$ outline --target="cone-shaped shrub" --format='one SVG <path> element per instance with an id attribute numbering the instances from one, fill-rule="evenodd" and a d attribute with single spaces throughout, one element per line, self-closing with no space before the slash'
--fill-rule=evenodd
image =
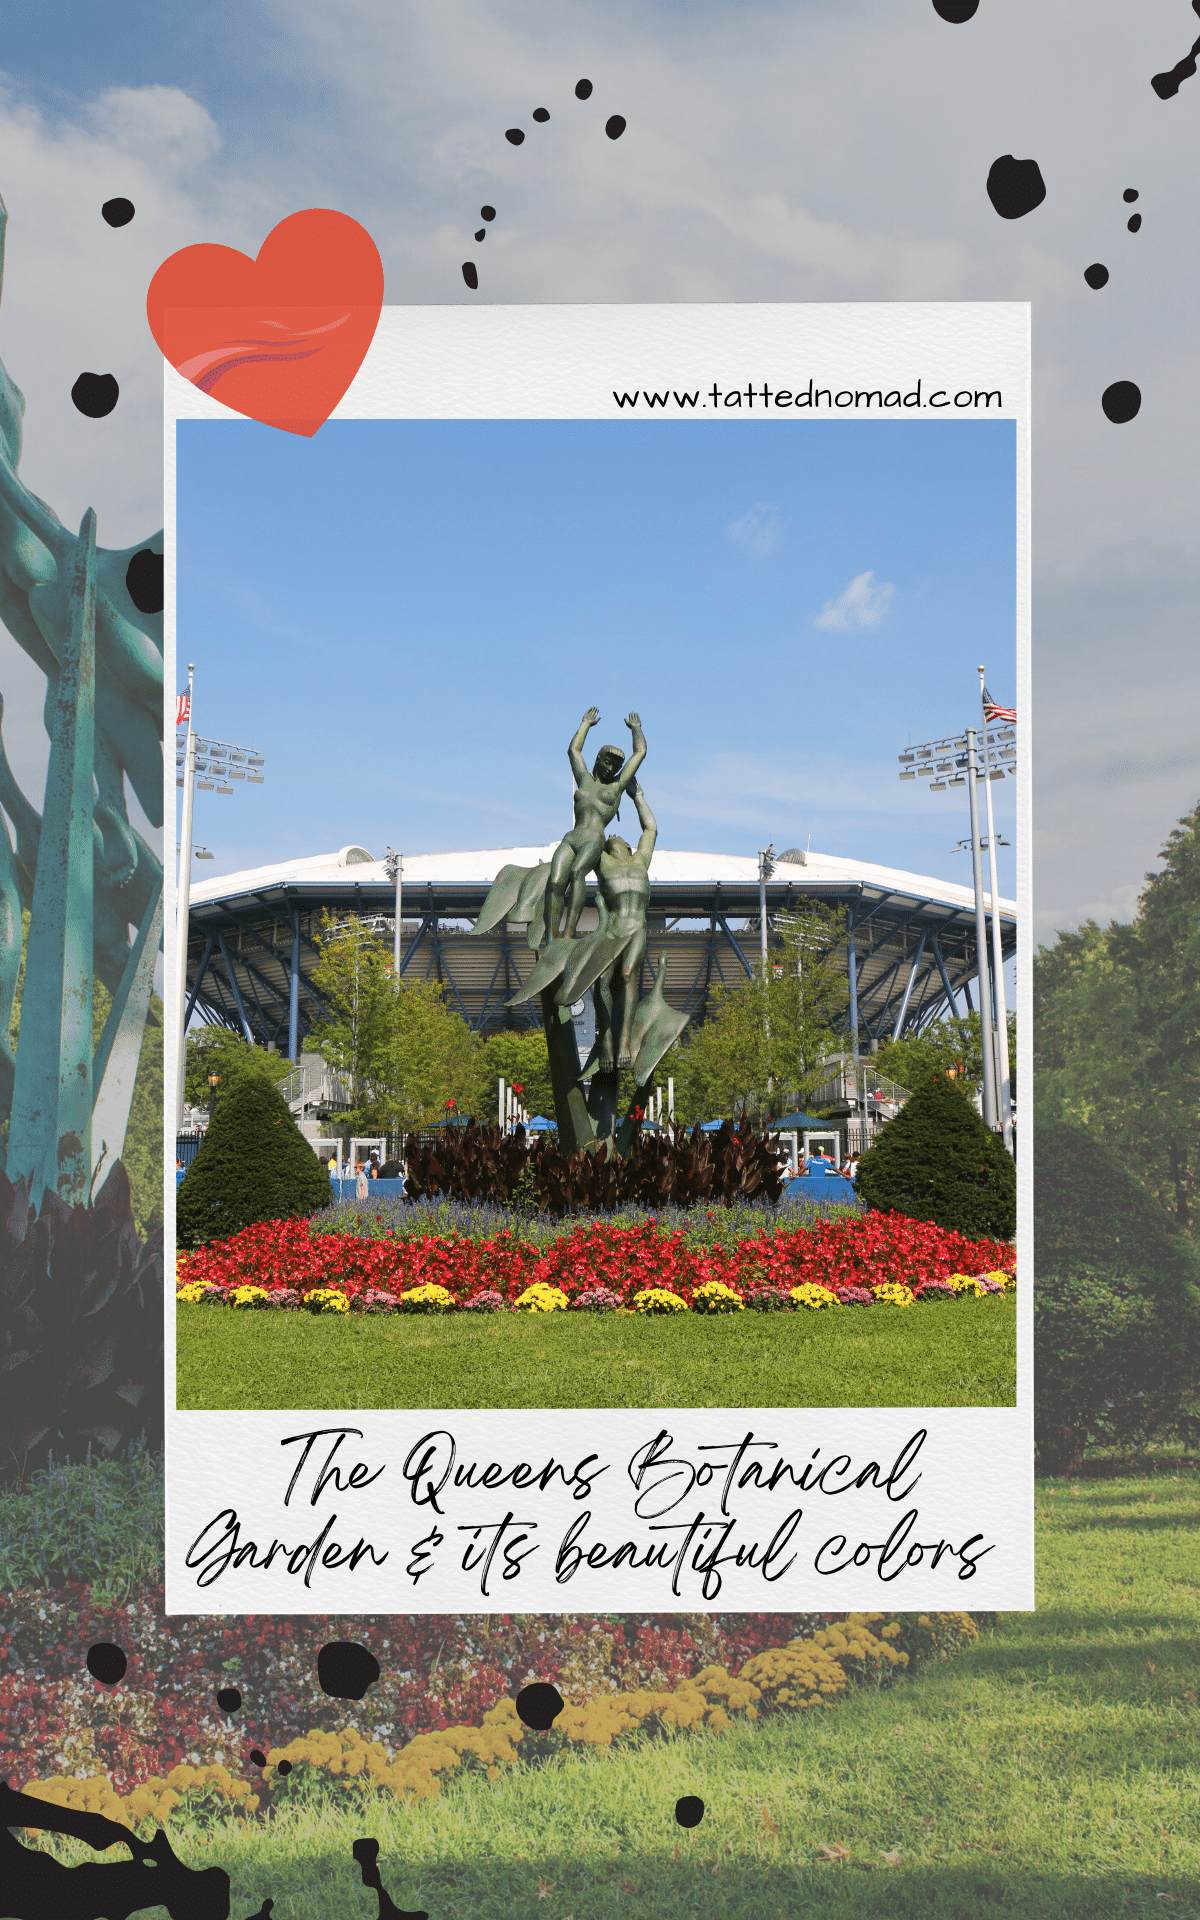
<path id="1" fill-rule="evenodd" d="M 1129 1443 L 1169 1429 L 1196 1393 L 1200 1371 L 1200 1300 L 1195 1249 L 1153 1197 L 1137 1181 L 1120 1156 L 1083 1125 L 1050 1116 L 1038 1122 L 1035 1150 L 1035 1427 L 1041 1471 L 1057 1475 L 1078 1473 L 1088 1440 Z"/>
<path id="2" fill-rule="evenodd" d="M 1016 1186 L 1015 1167 L 1000 1138 L 991 1133 L 966 1097 L 944 1074 L 935 1074 L 919 1087 L 860 1160 L 857 1185 L 859 1195 L 872 1209 L 897 1213 L 975 1237 L 1011 1238 L 1015 1230 Z"/>
<path id="3" fill-rule="evenodd" d="M 311 1145 L 299 1131 L 280 1093 L 263 1076 L 245 1075 L 218 1102 L 214 1117 L 177 1194 L 177 1243 L 188 1250 L 227 1237 L 256 1222 L 309 1215 L 330 1203 L 329 1179 Z"/>

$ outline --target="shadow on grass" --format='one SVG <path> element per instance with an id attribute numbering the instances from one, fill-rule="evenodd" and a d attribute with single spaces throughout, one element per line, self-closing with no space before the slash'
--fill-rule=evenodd
<path id="1" fill-rule="evenodd" d="M 1179 1875 L 1041 1874 L 1006 1866 L 1002 1856 L 977 1843 L 963 1844 L 935 1863 L 909 1869 L 878 1860 L 816 1861 L 781 1867 L 725 1859 L 700 1830 L 679 1836 L 689 1857 L 675 1862 L 634 1850 L 603 1865 L 582 1865 L 568 1850 L 534 1851 L 519 1863 L 486 1858 L 412 1870 L 385 1855 L 380 1862 L 382 1881 L 400 1910 L 424 1909 L 437 1920 L 505 1920 L 531 1913 L 567 1920 L 601 1920 L 618 1913 L 632 1920 L 683 1920 L 700 1914 L 723 1920 L 790 1920 L 802 1913 L 830 1914 L 849 1920 L 975 1920 L 980 1914 L 1010 1920 L 1114 1920 L 1166 1910 L 1184 1920 L 1200 1915 L 1192 1886 Z M 277 1909 L 301 1916 L 367 1914 L 360 1882 L 331 1858 L 311 1861 L 305 1877 L 284 1873 L 260 1887 L 235 1882 L 235 1902 L 245 1909 L 264 1891 L 274 1896 Z"/>

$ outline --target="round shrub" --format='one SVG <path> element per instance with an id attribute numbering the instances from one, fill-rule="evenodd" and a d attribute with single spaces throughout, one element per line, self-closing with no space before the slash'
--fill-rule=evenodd
<path id="1" fill-rule="evenodd" d="M 609 1287 L 597 1284 L 584 1289 L 575 1298 L 573 1305 L 574 1311 L 597 1312 L 614 1312 L 622 1306 L 622 1296 Z"/>
<path id="2" fill-rule="evenodd" d="M 791 1289 L 790 1298 L 797 1308 L 819 1310 L 830 1307 L 837 1307 L 840 1303 L 838 1293 L 809 1281 Z"/>
<path id="3" fill-rule="evenodd" d="M 635 1294 L 631 1303 L 633 1311 L 644 1314 L 669 1314 L 679 1311 L 686 1311 L 686 1302 L 679 1296 L 665 1289 L 659 1288 L 642 1289 Z"/>
<path id="4" fill-rule="evenodd" d="M 1012 1239 L 1016 1221 L 1016 1168 L 1001 1139 L 987 1128 L 969 1100 L 945 1074 L 934 1074 L 915 1091 L 894 1119 L 887 1123 L 858 1165 L 857 1192 L 870 1208 L 933 1223 L 976 1239 L 990 1237 Z"/>
<path id="5" fill-rule="evenodd" d="M 261 1074 L 244 1074 L 218 1101 L 213 1119 L 176 1195 L 177 1238 L 181 1246 L 194 1249 L 230 1237 L 255 1222 L 306 1216 L 329 1205 L 329 1180 L 310 1144 L 299 1131 L 284 1100 L 274 1086 Z"/>
<path id="6" fill-rule="evenodd" d="M 331 1313 L 347 1313 L 349 1309 L 349 1301 L 345 1295 L 334 1289 L 317 1288 L 310 1291 L 304 1296 L 303 1304 L 306 1309 L 314 1314 Z"/>
<path id="7" fill-rule="evenodd" d="M 496 1312 L 508 1310 L 508 1303 L 500 1292 L 493 1288 L 486 1288 L 475 1294 L 462 1303 L 462 1310 L 472 1312 Z"/>
<path id="8" fill-rule="evenodd" d="M 708 1281 L 693 1290 L 692 1305 L 694 1311 L 711 1314 L 739 1312 L 744 1310 L 744 1303 L 737 1291 L 718 1281 Z"/>
<path id="9" fill-rule="evenodd" d="M 1188 1407 L 1200 1384 L 1200 1293 L 1196 1251 L 1162 1207 L 1137 1181 L 1122 1158 L 1082 1125 L 1050 1115 L 1038 1122 L 1035 1145 L 1035 1433 L 1042 1471 L 1057 1476 L 1077 1473 L 1089 1440 L 1124 1443 L 1143 1440 L 1166 1428 Z"/>
<path id="10" fill-rule="evenodd" d="M 415 1288 L 402 1292 L 396 1304 L 401 1312 L 442 1313 L 451 1311 L 455 1305 L 454 1296 L 445 1288 L 433 1283 L 426 1283 Z"/>
<path id="11" fill-rule="evenodd" d="M 536 1313 L 545 1313 L 568 1309 L 569 1304 L 568 1298 L 563 1290 L 544 1282 L 535 1282 L 525 1289 L 513 1303 L 515 1310 Z"/>
<path id="12" fill-rule="evenodd" d="M 791 1311 L 793 1306 L 790 1290 L 781 1286 L 755 1286 L 748 1290 L 745 1297 L 745 1304 L 753 1310 L 762 1312 L 781 1311 Z"/>

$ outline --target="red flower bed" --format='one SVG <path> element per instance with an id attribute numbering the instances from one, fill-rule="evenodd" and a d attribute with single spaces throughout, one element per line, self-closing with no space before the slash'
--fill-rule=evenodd
<path id="1" fill-rule="evenodd" d="M 626 1304 L 641 1288 L 660 1287 L 676 1293 L 690 1305 L 695 1287 L 718 1280 L 742 1293 L 763 1286 L 789 1288 L 810 1281 L 836 1290 L 895 1282 L 913 1289 L 956 1272 L 1015 1268 L 1015 1251 L 1004 1241 L 971 1241 L 961 1234 L 897 1216 L 871 1215 L 864 1219 L 837 1219 L 790 1231 L 763 1232 L 719 1247 L 689 1246 L 682 1231 L 662 1232 L 652 1220 L 631 1228 L 596 1221 L 575 1226 L 541 1248 L 506 1231 L 486 1241 L 447 1236 L 371 1239 L 319 1232 L 304 1221 L 259 1223 L 192 1256 L 186 1266 L 186 1281 L 220 1286 L 288 1287 L 303 1294 L 317 1287 L 337 1289 L 353 1303 L 370 1289 L 395 1294 L 432 1282 L 446 1288 L 460 1304 L 483 1289 L 494 1289 L 510 1302 L 535 1281 L 557 1286 L 573 1301 L 582 1290 L 599 1284 L 611 1288 Z"/>
<path id="2" fill-rule="evenodd" d="M 178 1764 L 223 1764 L 236 1776 L 258 1781 L 250 1749 L 280 1746 L 316 1727 L 337 1733 L 349 1726 L 394 1750 L 419 1733 L 454 1725 L 479 1725 L 485 1710 L 533 1679 L 549 1681 L 574 1703 L 614 1689 L 651 1685 L 669 1690 L 713 1660 L 734 1674 L 751 1657 L 840 1615 L 750 1614 L 705 1617 L 522 1616 L 218 1617 L 164 1616 L 162 1585 L 146 1584 L 121 1609 L 95 1610 L 87 1586 L 8 1593 L 0 1610 L 0 1775 L 23 1787 L 30 1780 L 105 1772 L 121 1795 Z M 336 1640 L 360 1640 L 380 1660 L 381 1677 L 361 1703 L 332 1700 L 319 1687 L 315 1662 L 321 1645 Z M 129 1656 L 126 1676 L 117 1686 L 104 1687 L 86 1671 L 87 1648 L 104 1639 L 115 1641 Z M 236 1714 L 224 1714 L 216 1703 L 218 1688 L 238 1687 L 244 1703 Z"/>

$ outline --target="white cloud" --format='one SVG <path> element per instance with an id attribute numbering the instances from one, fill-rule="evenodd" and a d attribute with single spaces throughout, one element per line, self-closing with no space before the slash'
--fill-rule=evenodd
<path id="1" fill-rule="evenodd" d="M 854 628 L 878 626 L 884 617 L 895 589 L 890 583 L 873 586 L 874 574 L 872 569 L 854 578 L 837 600 L 827 601 L 821 613 L 814 617 L 814 624 L 821 628 L 847 630 Z"/>
<path id="2" fill-rule="evenodd" d="M 724 529 L 726 538 L 749 554 L 763 558 L 772 552 L 777 544 L 779 532 L 777 510 L 774 506 L 758 503 Z"/>

